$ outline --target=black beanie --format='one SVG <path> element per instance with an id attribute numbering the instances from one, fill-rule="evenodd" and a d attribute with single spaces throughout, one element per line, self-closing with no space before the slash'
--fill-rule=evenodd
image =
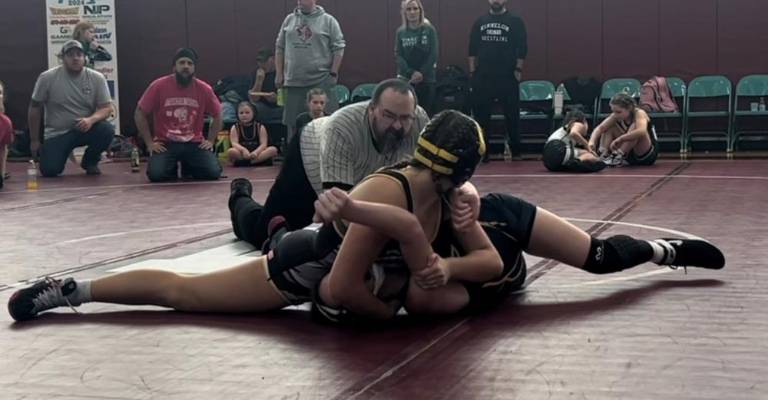
<path id="1" fill-rule="evenodd" d="M 173 60 L 173 65 L 181 58 L 188 58 L 192 60 L 195 65 L 198 61 L 198 56 L 196 51 L 191 48 L 181 48 L 176 51 Z"/>

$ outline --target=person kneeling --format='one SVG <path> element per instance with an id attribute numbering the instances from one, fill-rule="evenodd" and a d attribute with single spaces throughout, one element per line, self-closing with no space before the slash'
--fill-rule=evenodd
<path id="1" fill-rule="evenodd" d="M 195 78 L 195 69 L 198 59 L 197 53 L 188 47 L 177 50 L 173 60 L 173 73 L 155 80 L 147 89 L 140 100 L 135 112 L 135 120 L 140 136 L 151 153 L 147 168 L 147 176 L 151 182 L 160 182 L 178 179 L 177 163 L 182 165 L 182 175 L 201 180 L 217 180 L 221 174 L 221 167 L 212 150 L 215 139 L 222 126 L 221 105 L 209 84 Z M 204 116 L 209 114 L 212 118 L 207 138 L 203 136 Z M 150 131 L 149 120 L 150 116 L 153 123 L 153 132 Z"/>

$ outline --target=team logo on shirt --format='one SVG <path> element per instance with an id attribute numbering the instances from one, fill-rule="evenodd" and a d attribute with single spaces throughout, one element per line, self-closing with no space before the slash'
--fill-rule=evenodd
<path id="1" fill-rule="evenodd" d="M 494 22 L 485 24 L 480 27 L 481 32 L 481 40 L 485 42 L 507 42 L 509 37 L 505 36 L 510 32 L 511 28 L 505 24 Z"/>
<path id="2" fill-rule="evenodd" d="M 313 34 L 313 33 L 310 27 L 306 23 L 302 23 L 304 24 L 300 25 L 296 28 L 296 32 L 297 32 L 299 37 L 303 42 L 307 42 L 312 38 Z"/>

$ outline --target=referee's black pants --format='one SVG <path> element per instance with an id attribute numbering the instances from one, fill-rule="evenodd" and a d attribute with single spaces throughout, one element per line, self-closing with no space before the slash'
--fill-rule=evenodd
<path id="1" fill-rule="evenodd" d="M 521 150 L 519 129 L 520 121 L 520 107 L 519 82 L 513 77 L 502 77 L 487 75 L 478 72 L 472 78 L 472 94 L 473 112 L 476 119 L 485 132 L 487 144 L 487 132 L 490 132 L 490 120 L 494 99 L 497 99 L 503 108 L 506 124 L 507 139 L 512 156 L 520 156 Z"/>
<path id="2" fill-rule="evenodd" d="M 307 177 L 301 156 L 299 135 L 295 135 L 290 142 L 286 151 L 283 165 L 271 189 L 263 206 L 259 204 L 250 197 L 244 196 L 235 199 L 233 207 L 233 230 L 238 238 L 260 248 L 268 236 L 267 228 L 270 220 L 277 215 L 283 216 L 286 220 L 289 230 L 295 230 L 303 228 L 311 224 L 314 211 L 314 202 L 318 198 Z"/>

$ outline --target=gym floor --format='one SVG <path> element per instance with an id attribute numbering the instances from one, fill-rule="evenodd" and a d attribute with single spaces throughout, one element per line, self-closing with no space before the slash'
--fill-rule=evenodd
<path id="1" fill-rule="evenodd" d="M 65 307 L 28 322 L 15 325 L 7 312 L 0 314 L 0 340 L 3 356 L 0 365 L 0 398 L 117 399 L 625 399 L 768 399 L 768 293 L 761 283 L 768 278 L 765 262 L 768 245 L 768 220 L 768 159 L 663 161 L 651 167 L 610 169 L 593 175 L 548 174 L 539 161 L 493 162 L 480 167 L 473 181 L 482 192 L 508 192 L 553 211 L 598 236 L 626 233 L 641 238 L 670 237 L 702 237 L 722 247 L 728 264 L 722 271 L 670 269 L 648 264 L 614 275 L 591 275 L 552 261 L 528 257 L 529 285 L 498 308 L 482 315 L 418 321 L 402 318 L 379 332 L 349 330 L 313 324 L 304 308 L 294 308 L 264 315 L 183 314 L 154 307 L 130 307 L 94 303 L 79 307 L 80 315 Z M 226 202 L 231 178 L 242 176 L 253 179 L 255 199 L 263 201 L 278 168 L 227 169 L 222 181 L 149 184 L 144 174 L 131 174 L 127 163 L 102 164 L 103 176 L 88 177 L 71 163 L 61 179 L 40 179 L 39 191 L 25 190 L 25 163 L 8 163 L 12 177 L 0 193 L 0 301 L 6 302 L 13 291 L 44 276 L 90 278 L 115 270 L 147 265 L 192 272 L 229 265 L 238 257 L 253 256 L 242 244 L 234 244 Z"/>

